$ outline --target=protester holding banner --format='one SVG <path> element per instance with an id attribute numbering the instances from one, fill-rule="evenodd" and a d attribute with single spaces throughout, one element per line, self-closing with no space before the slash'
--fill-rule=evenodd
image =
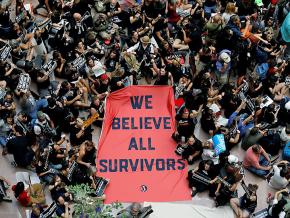
<path id="1" fill-rule="evenodd" d="M 192 118 L 188 109 L 185 106 L 180 109 L 179 114 L 178 112 L 176 116 L 177 124 L 177 130 L 173 135 L 174 138 L 179 141 L 180 140 L 182 140 L 184 142 L 193 134 L 196 122 L 196 118 Z"/>
<path id="2" fill-rule="evenodd" d="M 192 164 L 201 157 L 203 148 L 202 145 L 201 141 L 198 139 L 193 135 L 190 135 L 188 139 L 186 144 L 183 146 L 182 146 L 184 150 L 183 150 L 182 154 L 182 158 L 186 160 L 187 160 L 188 164 Z"/>
<path id="3" fill-rule="evenodd" d="M 209 196 L 214 197 L 215 195 L 216 187 L 217 187 L 215 183 L 217 179 L 217 177 L 216 179 L 217 174 L 215 171 L 213 162 L 210 160 L 206 160 L 208 161 L 201 161 L 198 168 L 194 170 L 189 171 L 188 175 L 189 185 L 189 186 L 192 190 L 192 197 L 194 197 L 197 193 L 202 192 L 206 190 L 209 190 Z"/>

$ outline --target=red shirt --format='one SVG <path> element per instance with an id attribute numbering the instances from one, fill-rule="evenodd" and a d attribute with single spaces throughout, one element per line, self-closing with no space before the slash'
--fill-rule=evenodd
<path id="1" fill-rule="evenodd" d="M 24 192 L 20 193 L 17 199 L 20 203 L 21 205 L 25 207 L 29 205 L 28 204 L 30 203 L 30 197 L 29 197 L 27 192 L 26 191 L 22 191 Z M 13 191 L 15 188 L 15 184 L 12 188 Z"/>
<path id="2" fill-rule="evenodd" d="M 252 148 L 251 146 L 246 152 L 243 163 L 243 165 L 245 168 L 252 167 L 250 166 L 257 168 L 260 166 L 259 161 L 260 155 L 263 154 L 264 154 L 264 150 L 262 147 L 259 154 L 255 153 Z"/>
<path id="3" fill-rule="evenodd" d="M 19 198 L 17 198 L 21 205 L 25 207 L 29 205 L 28 204 L 30 203 L 30 197 L 29 197 L 27 192 L 25 191 L 24 191 L 17 197 Z"/>

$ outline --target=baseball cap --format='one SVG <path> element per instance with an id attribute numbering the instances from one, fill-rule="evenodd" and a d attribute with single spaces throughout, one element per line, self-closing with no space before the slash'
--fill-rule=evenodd
<path id="1" fill-rule="evenodd" d="M 40 135 L 41 133 L 41 128 L 37 125 L 34 126 L 34 131 L 35 135 Z"/>
<path id="2" fill-rule="evenodd" d="M 271 0 L 271 4 L 276 5 L 278 2 L 278 0 Z"/>
<path id="3" fill-rule="evenodd" d="M 260 7 L 264 5 L 262 0 L 255 0 L 255 4 Z"/>
<path id="4" fill-rule="evenodd" d="M 45 118 L 45 115 L 42 111 L 38 111 L 37 113 L 37 117 L 40 118 Z"/>
<path id="5" fill-rule="evenodd" d="M 231 164 L 239 162 L 238 161 L 238 157 L 237 157 L 234 155 L 229 155 L 228 158 L 228 162 Z"/>
<path id="6" fill-rule="evenodd" d="M 230 56 L 225 52 L 221 53 L 220 57 L 225 63 L 229 63 L 231 60 Z"/>
<path id="7" fill-rule="evenodd" d="M 104 80 L 108 79 L 108 75 L 106 74 L 102 74 L 100 77 L 101 82 L 102 81 L 106 81 Z"/>

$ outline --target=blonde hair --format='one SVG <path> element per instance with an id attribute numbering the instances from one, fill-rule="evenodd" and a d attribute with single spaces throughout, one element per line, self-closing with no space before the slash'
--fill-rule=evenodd
<path id="1" fill-rule="evenodd" d="M 234 14 L 236 12 L 236 8 L 235 3 L 229 2 L 228 2 L 226 6 L 225 12 L 230 14 Z"/>

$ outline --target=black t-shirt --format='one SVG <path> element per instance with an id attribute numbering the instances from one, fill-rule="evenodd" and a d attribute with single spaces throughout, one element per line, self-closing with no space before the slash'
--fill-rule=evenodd
<path id="1" fill-rule="evenodd" d="M 57 164 L 61 164 L 63 160 L 63 158 L 57 158 L 57 155 L 60 154 L 64 154 L 64 151 L 62 150 L 57 151 L 54 149 L 53 148 L 49 156 L 49 160 L 52 164 L 57 165 Z"/>
<path id="2" fill-rule="evenodd" d="M 174 83 L 178 83 L 183 74 L 181 68 L 179 67 L 174 66 L 176 65 L 171 64 L 167 64 L 166 67 L 166 71 L 170 72 L 171 73 L 173 77 Z"/>
<path id="3" fill-rule="evenodd" d="M 109 83 L 107 84 L 105 84 L 101 82 L 100 83 L 98 87 L 96 87 L 96 91 L 101 94 L 102 93 L 104 93 L 108 91 Z"/>
<path id="4" fill-rule="evenodd" d="M 187 36 L 192 40 L 189 43 L 189 47 L 191 51 L 193 51 L 198 52 L 202 47 L 202 43 L 201 32 L 197 30 L 195 31 L 190 31 L 189 35 Z"/>
<path id="5" fill-rule="evenodd" d="M 204 6 L 211 7 L 215 6 L 216 4 L 216 0 L 205 0 L 204 5 Z"/>
<path id="6" fill-rule="evenodd" d="M 8 152 L 13 154 L 14 158 L 14 160 L 17 164 L 19 166 L 24 167 L 28 166 L 31 162 L 34 156 L 34 152 L 30 149 L 30 145 L 32 144 L 31 140 L 28 137 L 24 136 L 18 136 L 8 141 L 6 147 L 7 145 Z"/>
<path id="7" fill-rule="evenodd" d="M 116 59 L 108 58 L 105 63 L 107 73 L 108 72 L 113 72 L 115 69 L 117 62 L 117 60 Z"/>
<path id="8" fill-rule="evenodd" d="M 112 92 L 120 89 L 124 87 L 123 83 L 121 86 L 117 86 L 117 82 L 121 81 L 123 78 L 121 77 L 112 77 L 111 82 L 111 90 Z"/>
<path id="9" fill-rule="evenodd" d="M 112 5 L 111 3 L 106 4 L 106 10 L 107 14 L 109 12 L 113 13 L 111 12 L 115 12 L 119 10 L 120 6 L 120 5 L 117 1 L 116 5 Z"/>
<path id="10" fill-rule="evenodd" d="M 40 174 L 47 171 L 44 169 L 44 165 L 39 166 L 41 165 L 37 165 L 35 169 L 37 174 L 39 175 Z"/>
<path id="11" fill-rule="evenodd" d="M 2 25 L 4 27 L 8 27 L 10 23 L 10 14 L 8 10 L 3 11 L 5 12 L 0 13 L 0 25 Z"/>
<path id="12" fill-rule="evenodd" d="M 195 125 L 195 123 L 193 119 L 189 117 L 187 118 L 182 118 L 181 115 L 176 115 L 176 119 L 178 127 L 177 128 L 178 133 L 182 136 L 188 137 L 193 134 Z"/>
<path id="13" fill-rule="evenodd" d="M 12 114 L 12 111 L 7 109 L 6 108 L 10 107 L 12 104 L 12 102 L 9 102 L 4 99 L 1 99 L 0 102 L 0 106 L 4 106 L 5 108 L 6 109 L 1 109 L 0 118 L 4 119 L 11 114 Z"/>
<path id="14" fill-rule="evenodd" d="M 91 140 L 91 136 L 92 136 L 90 132 L 91 130 L 90 128 L 86 128 L 83 135 L 79 138 L 76 137 L 76 134 L 81 130 L 74 125 L 70 127 L 70 141 L 72 145 L 78 145 L 82 144 L 85 140 Z"/>
<path id="15" fill-rule="evenodd" d="M 58 126 L 62 121 L 63 123 L 64 115 L 64 109 L 58 106 L 53 107 L 55 108 L 49 108 L 51 107 L 44 108 L 43 112 L 47 114 L 53 122 L 56 125 L 54 126 Z"/>
<path id="16" fill-rule="evenodd" d="M 60 88 L 59 92 L 59 96 L 63 98 L 67 98 L 65 99 L 69 101 L 73 99 L 77 96 L 77 94 L 76 90 L 72 88 L 73 89 L 68 90 L 66 89 Z"/>
<path id="17" fill-rule="evenodd" d="M 195 143 L 192 145 L 188 145 L 188 146 L 184 148 L 184 152 L 182 154 L 183 158 L 187 159 L 189 156 L 196 152 L 200 152 L 200 156 L 203 150 L 202 144 L 200 140 L 196 139 L 195 138 Z"/>
<path id="18" fill-rule="evenodd" d="M 153 18 L 153 19 L 157 17 L 159 12 L 158 10 L 155 10 L 155 6 L 153 2 L 148 5 L 144 4 L 143 5 L 141 9 L 141 11 L 144 13 L 145 12 L 147 16 L 147 17 L 152 18 Z"/>
<path id="19" fill-rule="evenodd" d="M 37 85 L 38 89 L 48 89 L 50 85 L 50 78 L 48 77 L 45 81 L 39 82 L 37 82 Z"/>
<path id="20" fill-rule="evenodd" d="M 132 23 L 131 23 L 129 19 L 130 25 L 128 25 L 128 33 L 132 33 L 132 32 L 137 30 L 137 29 L 142 27 L 143 23 L 142 16 L 140 13 L 140 15 L 136 21 Z M 138 14 L 133 11 L 131 11 L 129 15 L 131 18 L 131 16 L 135 16 L 135 20 L 137 18 L 136 15 L 136 14 Z"/>
<path id="21" fill-rule="evenodd" d="M 74 4 L 71 10 L 70 9 L 71 14 L 78 13 L 82 15 L 83 16 L 87 10 L 88 11 L 89 11 L 88 4 L 90 4 L 89 1 L 91 0 L 81 0 L 83 1 L 79 1 L 79 3 L 74 3 Z"/>
<path id="22" fill-rule="evenodd" d="M 62 217 L 60 216 L 65 213 L 65 205 L 60 205 L 58 204 L 57 206 L 56 213 L 58 217 Z"/>
<path id="23" fill-rule="evenodd" d="M 201 121 L 201 126 L 204 131 L 208 133 L 208 132 L 212 130 L 213 132 L 216 128 L 215 123 L 213 119 L 212 118 L 208 119 L 207 119 L 204 117 L 202 117 L 200 121 Z"/>

